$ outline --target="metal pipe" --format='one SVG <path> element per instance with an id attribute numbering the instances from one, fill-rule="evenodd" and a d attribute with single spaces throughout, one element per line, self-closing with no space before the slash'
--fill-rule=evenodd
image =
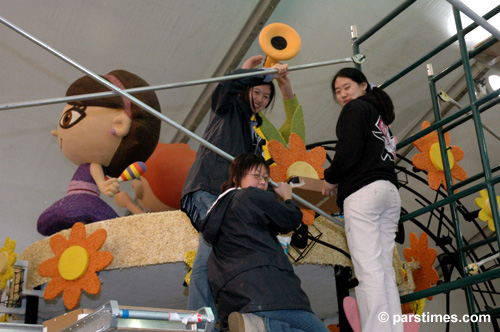
<path id="1" fill-rule="evenodd" d="M 395 9 L 380 21 L 368 31 L 354 41 L 354 44 L 358 45 L 365 41 L 383 27 L 400 14 L 416 1 L 417 0 L 407 0 L 407 1 L 403 3 Z"/>
<path id="2" fill-rule="evenodd" d="M 466 277 L 452 281 L 428 288 L 427 289 L 401 296 L 401 303 L 406 303 L 431 296 L 437 295 L 443 293 L 473 285 L 488 281 L 494 279 L 500 278 L 500 269 L 494 269 L 477 275 Z"/>
<path id="3" fill-rule="evenodd" d="M 157 311 L 134 309 L 120 309 L 119 314 L 119 318 L 130 319 L 136 319 L 157 320 L 172 321 L 190 323 L 206 322 L 210 320 L 207 315 L 196 312 L 171 312 Z"/>
<path id="4" fill-rule="evenodd" d="M 67 57 L 39 40 L 18 28 L 7 21 L 0 16 L 0 21 L 15 31 L 26 37 L 45 49 L 86 74 L 100 83 L 112 90 L 116 93 L 128 99 L 133 103 L 140 107 L 144 110 L 175 128 L 181 131 L 188 136 L 194 139 L 207 148 L 230 161 L 234 160 L 234 157 L 197 135 L 180 125 L 164 115 L 158 112 L 148 105 L 123 90 L 119 88 Z M 306 207 L 314 211 L 342 227 L 345 225 L 322 210 L 297 195 L 292 193 L 292 198 Z M 262 74 L 274 73 L 278 70 L 263 70 Z M 304 65 L 302 66 L 297 66 L 301 69 L 309 68 L 311 65 Z M 344 61 L 354 61 L 353 58 L 345 58 Z M 270 183 L 274 186 L 278 185 L 272 180 Z M 333 61 L 324 61 L 331 64 Z M 337 63 L 340 60 L 333 60 Z"/>
<path id="5" fill-rule="evenodd" d="M 412 64 L 396 75 L 379 86 L 379 88 L 383 89 L 392 84 L 419 66 L 423 63 L 443 50 L 458 40 L 457 34 L 455 34 L 430 52 Z M 500 12 L 500 6 L 497 6 L 483 16 L 484 19 L 488 19 Z M 464 29 L 462 30 L 464 33 L 468 33 L 478 26 L 476 23 L 472 23 Z"/>
<path id="6" fill-rule="evenodd" d="M 211 78 L 176 83 L 172 83 L 161 85 L 141 87 L 121 90 L 122 92 L 131 93 L 139 93 L 160 90 L 178 88 L 227 81 L 247 77 L 277 73 L 277 69 L 265 69 L 263 70 L 257 71 Z M 47 105 L 61 103 L 66 103 L 81 100 L 85 100 L 109 97 L 115 96 L 119 94 L 116 90 L 111 91 L 73 96 L 23 102 L 4 104 L 0 104 L 0 111 L 4 110 Z M 288 68 L 288 71 L 293 71 L 350 62 L 359 63 L 364 62 L 364 56 L 358 54 L 356 56 L 308 64 L 293 66 Z"/>
<path id="7" fill-rule="evenodd" d="M 449 102 L 460 110 L 461 109 L 463 109 L 463 106 L 455 100 L 447 95 L 442 89 L 438 94 L 438 96 L 441 100 L 445 102 Z M 488 132 L 498 140 L 500 140 L 500 135 L 499 135 L 492 129 L 488 127 L 488 126 L 481 122 L 481 126 Z"/>
<path id="8" fill-rule="evenodd" d="M 500 40 L 500 31 L 498 30 L 492 25 L 483 18 L 460 1 L 458 0 L 445 0 L 448 2 L 467 16 L 472 19 L 475 23 L 483 28 L 489 32 L 498 40 Z"/>
<path id="9" fill-rule="evenodd" d="M 492 38 L 490 39 L 480 46 L 468 52 L 469 54 L 469 59 L 473 58 L 485 50 L 492 46 L 498 42 L 496 39 Z M 436 82 L 444 77 L 462 65 L 462 59 L 458 60 L 454 63 L 440 72 L 439 74 L 435 75 L 432 79 L 433 82 Z"/>

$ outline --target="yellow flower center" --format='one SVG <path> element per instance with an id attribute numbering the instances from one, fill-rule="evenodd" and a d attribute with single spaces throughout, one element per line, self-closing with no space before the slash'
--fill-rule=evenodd
<path id="1" fill-rule="evenodd" d="M 440 171 L 444 171 L 443 162 L 441 155 L 440 147 L 439 143 L 434 143 L 431 147 L 429 151 L 430 158 L 432 163 L 436 169 Z M 450 166 L 450 170 L 453 169 L 455 161 L 452 153 L 451 149 L 448 149 L 447 151 L 449 166 Z"/>
<path id="2" fill-rule="evenodd" d="M 64 279 L 69 280 L 75 280 L 79 278 L 84 275 L 88 268 L 89 264 L 89 255 L 86 249 L 80 246 L 76 245 L 70 247 L 64 251 L 59 260 L 58 268 L 60 274 Z"/>
<path id="3" fill-rule="evenodd" d="M 7 252 L 3 251 L 4 252 L 0 252 L 0 274 L 4 274 L 6 272 L 9 265 L 9 257 Z"/>
<path id="4" fill-rule="evenodd" d="M 306 162 L 302 161 L 298 161 L 294 163 L 287 169 L 287 180 L 291 177 L 297 176 L 301 176 L 315 179 L 319 179 L 319 177 L 316 171 L 313 166 L 312 166 Z"/>

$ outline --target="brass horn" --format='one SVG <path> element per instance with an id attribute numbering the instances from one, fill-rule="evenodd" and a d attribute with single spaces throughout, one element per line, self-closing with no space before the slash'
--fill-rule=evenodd
<path id="1" fill-rule="evenodd" d="M 266 59 L 263 67 L 270 67 L 282 60 L 288 60 L 296 56 L 301 47 L 301 39 L 295 30 L 286 24 L 280 23 L 272 23 L 263 28 L 259 37 L 259 42 L 262 50 L 266 55 Z"/>

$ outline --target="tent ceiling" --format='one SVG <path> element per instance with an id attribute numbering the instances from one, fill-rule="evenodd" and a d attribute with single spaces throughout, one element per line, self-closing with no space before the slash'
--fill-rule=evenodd
<path id="1" fill-rule="evenodd" d="M 40 1 L 18 0 L 0 2 L 0 13 L 3 18 L 95 73 L 105 74 L 115 69 L 125 69 L 137 74 L 153 85 L 196 80 L 222 75 L 227 69 L 234 68 L 251 55 L 262 54 L 256 37 L 263 26 L 275 22 L 287 23 L 298 32 L 302 40 L 302 48 L 297 56 L 289 61 L 290 66 L 343 58 L 352 56 L 350 27 L 355 24 L 360 36 L 402 3 L 394 0 L 365 1 L 287 0 L 206 0 L 144 0 L 72 1 L 50 0 Z M 48 105 L 0 111 L 0 187 L 0 235 L 17 239 L 19 252 L 41 238 L 35 227 L 38 216 L 51 204 L 63 196 L 76 167 L 63 157 L 50 131 L 56 127 L 63 104 Z M 417 2 L 360 46 L 367 59 L 362 69 L 373 84 L 381 84 L 439 45 L 455 33 L 451 6 L 446 0 L 430 0 Z M 68 86 L 83 73 L 57 58 L 4 25 L 0 25 L 0 104 L 63 97 Z M 393 98 L 397 114 L 392 129 L 400 141 L 419 130 L 424 119 L 432 120 L 432 106 L 427 79 L 426 63 L 431 63 L 436 74 L 460 58 L 459 45 L 455 43 L 385 89 Z M 340 108 L 333 100 L 329 85 L 334 73 L 345 64 L 291 72 L 290 77 L 305 114 L 307 144 L 335 139 L 335 125 Z M 163 114 L 172 120 L 202 135 L 207 121 L 206 113 L 211 87 L 197 86 L 157 91 Z M 461 165 L 471 176 L 481 171 L 478 145 L 471 121 L 451 131 L 452 144 L 460 146 L 466 153 Z M 461 103 L 468 106 L 468 95 L 464 93 L 463 72 L 460 68 L 439 82 L 438 88 L 459 97 Z M 198 145 L 164 122 L 160 140 L 165 143 L 187 141 L 195 150 Z M 485 137 L 491 165 L 500 164 L 500 145 L 495 137 L 487 133 Z M 493 131 L 500 133 L 499 105 L 481 116 Z M 497 5 L 498 1 L 481 0 L 467 3 L 482 16 Z M 267 115 L 278 126 L 284 121 L 284 111 L 278 96 L 274 109 Z M 467 37 L 468 48 L 472 47 L 490 35 L 480 28 Z M 484 67 L 478 65 L 475 71 L 484 76 Z M 416 149 L 407 149 L 410 159 Z M 456 113 L 457 107 L 451 107 L 448 114 Z M 473 199 L 465 203 L 473 210 Z M 495 17 L 489 21 L 495 25 L 499 18 Z"/>

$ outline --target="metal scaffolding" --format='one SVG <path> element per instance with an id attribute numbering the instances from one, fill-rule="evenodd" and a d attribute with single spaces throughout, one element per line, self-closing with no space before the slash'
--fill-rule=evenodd
<path id="1" fill-rule="evenodd" d="M 499 103 L 500 90 L 496 90 L 477 100 L 470 60 L 497 42 L 500 32 L 489 24 L 487 20 L 500 12 L 500 6 L 496 7 L 482 17 L 477 15 L 458 0 L 446 0 L 452 5 L 457 33 L 424 56 L 409 65 L 399 73 L 379 86 L 385 88 L 406 75 L 458 40 L 460 52 L 460 59 L 435 76 L 431 64 L 427 64 L 428 72 L 428 80 L 435 122 L 429 127 L 397 144 L 398 151 L 431 132 L 437 131 L 447 187 L 447 191 L 443 196 L 417 210 L 406 213 L 400 218 L 400 224 L 409 221 L 428 213 L 442 216 L 441 208 L 449 206 L 452 226 L 449 233 L 454 235 L 455 251 L 450 253 L 458 258 L 456 267 L 461 277 L 454 281 L 449 281 L 427 289 L 402 296 L 400 302 L 405 303 L 458 289 L 465 290 L 468 311 L 470 315 L 487 314 L 491 316 L 494 329 L 498 331 L 498 320 L 500 316 L 500 308 L 486 304 L 481 308 L 474 296 L 479 283 L 488 283 L 494 279 L 500 278 L 500 268 L 481 269 L 477 275 L 471 275 L 467 269 L 467 257 L 477 257 L 473 250 L 488 245 L 493 257 L 500 246 L 500 218 L 496 199 L 490 200 L 495 228 L 495 234 L 489 237 L 481 233 L 485 237 L 474 243 L 465 243 L 461 232 L 460 223 L 467 219 L 459 200 L 483 189 L 487 190 L 489 197 L 496 197 L 494 185 L 500 182 L 500 176 L 494 174 L 499 168 L 490 166 L 480 114 Z M 482 171 L 457 184 L 453 184 L 449 162 L 447 157 L 447 148 L 444 136 L 446 132 L 469 120 L 473 120 L 481 161 Z M 470 104 L 454 114 L 443 118 L 438 99 L 440 96 L 435 83 L 458 68 L 462 68 L 464 72 Z M 417 0 L 407 0 L 362 36 L 357 36 L 356 27 L 351 28 L 354 55 L 359 53 L 361 44 L 413 4 Z M 465 35 L 480 25 L 494 35 L 484 43 L 472 51 L 466 50 Z M 461 21 L 460 12 L 472 18 L 475 23 L 464 28 Z M 472 331 L 480 331 L 477 322 L 470 322 Z M 436 246 L 440 237 L 435 237 Z M 360 70 L 362 65 L 356 65 Z"/>

